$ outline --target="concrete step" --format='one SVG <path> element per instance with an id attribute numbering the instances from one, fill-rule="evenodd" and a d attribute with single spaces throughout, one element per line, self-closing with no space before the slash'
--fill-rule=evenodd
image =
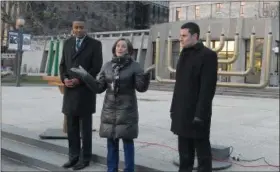
<path id="1" fill-rule="evenodd" d="M 35 167 L 41 171 L 72 171 L 70 170 L 61 168 L 62 164 L 67 161 L 68 157 L 67 156 L 68 148 L 63 146 L 61 140 L 41 140 L 37 138 L 32 137 L 30 133 L 24 129 L 21 129 L 21 131 L 14 131 L 15 127 L 8 127 L 4 124 L 1 132 L 2 138 L 2 155 L 20 162 L 24 165 L 15 168 L 11 171 L 23 171 L 23 169 L 29 169 L 25 166 L 31 167 Z M 137 172 L 147 171 L 152 172 L 175 171 L 177 170 L 177 167 L 166 161 L 161 161 L 154 158 L 150 158 L 142 156 L 138 154 L 136 157 L 136 163 L 135 167 Z M 92 161 L 91 166 L 84 169 L 81 171 L 106 171 L 105 165 L 101 165 L 106 163 L 106 158 L 100 156 L 100 149 L 95 149 L 100 146 L 97 142 L 93 142 L 93 145 L 95 148 L 94 154 L 92 156 Z M 212 154 L 215 159 L 227 159 L 230 152 L 230 147 L 226 147 L 217 145 L 212 145 Z M 213 160 L 213 169 L 222 169 L 230 167 L 232 163 L 228 162 L 222 163 L 222 162 Z M 120 169 L 123 169 L 123 162 L 121 156 Z M 37 171 L 31 168 L 33 170 L 26 170 L 29 171 Z M 14 165 L 9 165 L 10 169 Z M 194 167 L 197 168 L 197 162 Z M 145 164 L 146 166 L 141 165 Z M 8 168 L 6 165 L 6 169 Z"/>
<path id="2" fill-rule="evenodd" d="M 65 140 L 43 140 L 39 138 L 39 132 L 32 132 L 26 129 L 20 128 L 6 124 L 2 124 L 1 137 L 2 135 L 2 154 L 10 158 L 15 159 L 29 165 L 49 171 L 68 171 L 60 167 L 62 164 L 66 162 L 68 158 L 67 156 L 68 152 L 67 141 Z M 163 161 L 152 159 L 142 156 L 137 156 L 135 167 L 135 171 L 143 171 L 158 172 L 165 171 L 166 168 L 170 171 L 174 171 L 174 167 L 167 164 Z M 93 142 L 93 148 L 92 161 L 90 166 L 84 169 L 86 171 L 106 171 L 106 152 L 106 145 L 95 142 Z M 122 169 L 124 168 L 124 158 L 122 154 L 120 154 L 120 161 L 119 168 Z"/>
<path id="3" fill-rule="evenodd" d="M 245 93 L 233 92 L 231 93 L 225 92 L 223 93 L 216 93 L 216 95 L 220 95 L 233 96 L 239 96 L 252 97 L 265 98 L 269 98 L 276 99 L 280 97 L 276 95 L 272 95 L 264 94 L 263 95 L 259 94 L 260 95 Z"/>
<path id="4" fill-rule="evenodd" d="M 251 94 L 255 94 L 270 95 L 279 95 L 279 93 L 275 92 L 271 92 L 257 91 L 252 90 L 250 91 L 236 90 L 223 90 L 225 91 L 220 90 L 216 90 L 216 92 L 220 92 L 235 93 L 243 93 L 247 94 L 245 93 Z"/>
<path id="5" fill-rule="evenodd" d="M 34 167 L 27 165 L 22 162 L 8 157 L 3 155 L 2 153 L 1 158 L 1 171 L 6 172 L 11 171 L 15 172 L 13 171 L 31 171 L 29 172 L 38 171 L 44 171 L 46 170 Z"/>
<path id="6" fill-rule="evenodd" d="M 26 166 L 31 166 L 39 168 L 44 170 L 45 171 L 71 171 L 60 167 L 68 160 L 68 156 L 65 154 L 57 152 L 53 150 L 42 148 L 44 147 L 39 147 L 35 144 L 30 144 L 30 142 L 23 142 L 23 140 L 19 141 L 19 139 L 14 139 L 11 137 L 6 138 L 4 133 L 4 137 L 2 134 L 2 145 L 1 150 L 3 155 L 11 159 L 17 160 Z M 103 165 L 96 163 L 92 163 L 90 164 L 92 165 L 84 170 L 95 171 L 106 171 L 106 169 L 105 165 Z M 22 169 L 19 170 L 22 171 Z"/>
<path id="7" fill-rule="evenodd" d="M 233 88 L 217 87 L 216 91 L 216 95 L 220 95 L 237 96 L 257 97 L 262 98 L 272 98 L 279 99 L 279 89 L 277 88 L 272 88 L 258 89 L 240 88 Z M 149 88 L 151 90 L 166 91 L 170 91 L 172 92 L 174 88 L 174 83 L 164 83 L 166 84 L 156 82 L 152 81 Z"/>
<path id="8" fill-rule="evenodd" d="M 25 164 L 46 170 L 47 171 L 66 171 L 60 166 L 67 161 L 67 157 L 63 155 L 58 154 L 54 152 L 49 151 L 30 145 L 20 142 L 2 137 L 2 145 L 1 149 L 2 153 L 3 154 L 8 157 L 19 161 Z"/>

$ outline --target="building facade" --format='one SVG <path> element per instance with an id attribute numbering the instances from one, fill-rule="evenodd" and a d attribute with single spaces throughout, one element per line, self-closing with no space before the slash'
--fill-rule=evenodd
<path id="1" fill-rule="evenodd" d="M 256 18 L 254 19 L 263 18 L 277 18 L 279 15 L 279 2 L 275 1 L 229 1 L 227 2 L 221 1 L 216 3 L 204 1 L 206 2 L 176 2 L 172 1 L 169 5 L 170 10 L 169 15 L 169 22 L 179 21 L 194 20 L 204 19 L 227 18 Z"/>
<path id="2" fill-rule="evenodd" d="M 126 9 L 127 13 L 125 13 L 125 24 L 126 28 L 124 29 L 149 29 L 151 25 L 157 24 L 160 23 L 168 22 L 169 16 L 169 2 L 167 1 L 154 1 L 156 2 L 150 1 L 126 1 Z M 123 13 L 122 15 L 121 13 L 119 17 L 123 17 Z"/>
<path id="3" fill-rule="evenodd" d="M 279 15 L 279 6 L 280 2 L 274 1 L 230 1 L 226 2 L 170 2 L 169 23 L 183 23 L 189 21 L 193 21 L 199 23 L 209 23 L 212 33 L 213 34 L 218 35 L 222 28 L 224 28 L 227 39 L 225 46 L 218 54 L 219 58 L 227 59 L 233 57 L 234 47 L 234 37 L 229 34 L 237 28 L 239 30 L 241 37 L 240 45 L 242 45 L 239 49 L 241 50 L 240 54 L 240 58 L 237 63 L 242 66 L 222 64 L 224 65 L 219 65 L 220 70 L 227 71 L 237 69 L 247 70 L 249 63 L 249 55 L 250 41 L 248 37 L 250 33 L 249 29 L 255 28 L 255 30 L 260 30 L 261 25 L 266 25 L 266 21 L 272 20 L 274 21 L 270 26 L 274 34 L 273 48 L 278 45 L 274 42 L 280 39 L 279 36 Z M 266 33 L 259 33 L 256 43 L 255 61 L 254 72 L 243 78 L 237 77 L 239 82 L 251 83 L 256 84 L 260 82 L 264 52 L 263 48 Z M 270 85 L 279 85 L 279 68 L 280 64 L 279 55 L 278 56 L 272 52 L 273 65 L 271 64 L 272 69 L 270 74 L 275 83 Z M 219 37 L 213 37 L 212 44 L 212 48 L 218 46 L 219 42 Z M 232 23 L 237 18 L 241 23 L 237 25 Z M 251 28 L 245 28 L 245 22 L 249 22 Z M 174 50 L 173 54 L 177 54 L 179 43 L 175 44 L 178 48 Z M 203 32 L 201 39 L 205 42 L 205 36 Z M 216 27 L 214 23 L 217 23 L 220 27 Z M 203 30 L 208 29 L 208 25 L 206 28 L 200 28 Z"/>

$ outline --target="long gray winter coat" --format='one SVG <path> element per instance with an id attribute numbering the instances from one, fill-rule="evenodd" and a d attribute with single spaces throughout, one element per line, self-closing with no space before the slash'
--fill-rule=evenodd
<path id="1" fill-rule="evenodd" d="M 101 120 L 100 131 L 99 130 L 100 137 L 107 138 L 112 138 L 133 139 L 138 137 L 138 123 L 139 119 L 136 93 L 135 89 L 139 92 L 143 92 L 147 91 L 150 81 L 150 77 L 149 73 L 145 73 L 138 63 L 132 60 L 128 65 L 120 69 L 119 76 L 119 89 L 117 93 L 114 92 L 113 85 L 113 76 L 114 78 L 113 65 L 114 61 L 107 62 L 103 67 L 98 77 L 97 92 L 100 93 L 104 92 L 106 90 L 101 116 Z"/>

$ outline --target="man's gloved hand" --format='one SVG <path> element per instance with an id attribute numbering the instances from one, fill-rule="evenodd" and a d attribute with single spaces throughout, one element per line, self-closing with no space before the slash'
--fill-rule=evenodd
<path id="1" fill-rule="evenodd" d="M 88 74 L 88 72 L 81 66 L 78 67 L 80 68 L 71 68 L 70 70 L 76 74 L 81 78 L 85 78 Z"/>
<path id="2" fill-rule="evenodd" d="M 192 122 L 195 128 L 200 128 L 204 126 L 204 121 L 198 117 L 195 117 Z"/>
<path id="3" fill-rule="evenodd" d="M 174 112 L 170 112 L 170 118 L 173 119 Z"/>

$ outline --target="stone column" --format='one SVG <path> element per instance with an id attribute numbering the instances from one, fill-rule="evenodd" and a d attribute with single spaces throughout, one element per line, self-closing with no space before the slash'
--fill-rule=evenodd
<path id="1" fill-rule="evenodd" d="M 172 22 L 173 20 L 173 14 L 174 8 L 172 6 L 169 10 L 169 22 Z"/>

